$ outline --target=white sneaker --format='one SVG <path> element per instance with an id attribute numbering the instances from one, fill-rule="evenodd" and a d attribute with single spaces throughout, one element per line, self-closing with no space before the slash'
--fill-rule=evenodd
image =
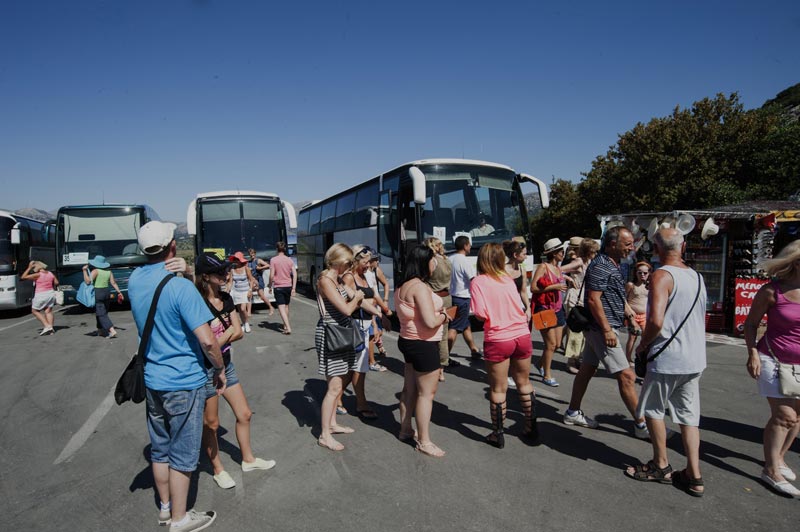
<path id="1" fill-rule="evenodd" d="M 166 526 L 170 525 L 171 521 L 171 506 L 165 509 L 161 508 L 159 510 L 158 522 L 160 526 Z"/>
<path id="2" fill-rule="evenodd" d="M 236 484 L 234 480 L 227 472 L 224 470 L 218 474 L 213 476 L 214 480 L 220 488 L 225 489 L 229 489 L 235 487 Z"/>
<path id="3" fill-rule="evenodd" d="M 277 463 L 273 460 L 266 460 L 259 458 L 255 458 L 254 462 L 247 462 L 243 461 L 241 466 L 243 471 L 246 472 L 256 470 L 268 470 L 274 467 Z"/>
<path id="4" fill-rule="evenodd" d="M 761 479 L 770 487 L 780 494 L 795 498 L 800 498 L 800 490 L 786 480 L 782 481 L 774 481 L 766 472 L 762 472 Z"/>
<path id="5" fill-rule="evenodd" d="M 245 323 L 243 327 L 243 329 L 245 333 L 249 333 L 251 332 L 251 328 L 249 323 Z"/>
<path id="6" fill-rule="evenodd" d="M 779 466 L 779 470 L 781 474 L 784 478 L 790 482 L 793 482 L 797 480 L 797 476 L 786 464 Z"/>
<path id="7" fill-rule="evenodd" d="M 198 512 L 192 509 L 188 511 L 186 515 L 190 518 L 182 526 L 176 526 L 173 522 L 170 527 L 170 532 L 190 532 L 205 529 L 213 523 L 216 517 L 216 513 L 214 511 Z"/>
<path id="8" fill-rule="evenodd" d="M 507 378 L 509 388 L 516 389 L 516 384 L 514 380 L 510 377 Z"/>
<path id="9" fill-rule="evenodd" d="M 572 425 L 584 427 L 593 429 L 598 427 L 598 423 L 593 419 L 585 416 L 581 409 L 571 414 L 565 412 L 563 419 L 563 423 L 567 425 Z"/>
<path id="10" fill-rule="evenodd" d="M 646 425 L 646 424 L 642 427 L 638 426 L 635 422 L 634 429 L 634 436 L 639 439 L 646 440 L 650 440 L 650 435 L 649 430 Z"/>

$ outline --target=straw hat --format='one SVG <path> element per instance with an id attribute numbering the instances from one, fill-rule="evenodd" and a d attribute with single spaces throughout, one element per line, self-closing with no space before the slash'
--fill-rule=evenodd
<path id="1" fill-rule="evenodd" d="M 652 239 L 654 237 L 655 233 L 658 229 L 659 226 L 657 217 L 653 217 L 649 223 L 647 231 L 648 239 Z"/>
<path id="2" fill-rule="evenodd" d="M 691 233 L 694 229 L 696 225 L 695 217 L 687 213 L 681 213 L 676 223 L 676 228 L 684 235 Z"/>
<path id="3" fill-rule="evenodd" d="M 714 221 L 713 217 L 709 217 L 705 222 L 702 228 L 701 233 L 701 239 L 705 240 L 719 233 L 720 228 Z"/>
<path id="4" fill-rule="evenodd" d="M 548 254 L 558 250 L 559 248 L 563 248 L 564 244 L 559 238 L 552 238 L 545 242 L 543 250 L 543 254 Z"/>
<path id="5" fill-rule="evenodd" d="M 580 246 L 583 240 L 583 237 L 575 236 L 574 236 L 569 239 L 569 247 L 573 247 L 576 248 Z"/>

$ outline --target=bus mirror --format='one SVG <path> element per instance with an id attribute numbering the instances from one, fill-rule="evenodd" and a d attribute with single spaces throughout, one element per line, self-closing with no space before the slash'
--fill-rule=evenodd
<path id="1" fill-rule="evenodd" d="M 526 181 L 533 184 L 537 186 L 539 193 L 540 200 L 542 208 L 549 208 L 549 193 L 546 184 L 541 180 L 535 177 L 525 174 L 519 174 L 521 181 Z"/>
<path id="2" fill-rule="evenodd" d="M 19 227 L 13 227 L 10 232 L 10 236 L 11 244 L 20 244 L 21 242 L 21 233 Z"/>
<path id="3" fill-rule="evenodd" d="M 418 167 L 412 166 L 409 170 L 409 174 L 412 180 L 413 194 L 413 199 L 416 204 L 420 205 L 424 205 L 426 201 L 425 175 Z"/>

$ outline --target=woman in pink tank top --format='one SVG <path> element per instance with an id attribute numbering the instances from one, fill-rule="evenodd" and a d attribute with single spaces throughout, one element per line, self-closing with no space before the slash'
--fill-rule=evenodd
<path id="1" fill-rule="evenodd" d="M 441 297 L 435 294 L 426 282 L 436 267 L 434 252 L 426 246 L 418 245 L 410 250 L 407 257 L 404 281 L 396 289 L 394 293 L 396 314 L 400 323 L 400 338 L 397 344 L 405 360 L 404 383 L 400 400 L 400 430 L 397 438 L 403 441 L 416 441 L 416 450 L 433 457 L 442 457 L 446 453 L 431 441 L 429 430 L 433 401 L 439 383 L 439 342 L 442 337 L 442 325 L 452 319 L 444 310 Z M 416 416 L 417 432 L 412 429 L 412 414 Z"/>
<path id="2" fill-rule="evenodd" d="M 800 490 L 790 483 L 796 480 L 796 474 L 789 468 L 784 459 L 786 453 L 800 431 L 800 398 L 783 395 L 780 390 L 778 374 L 778 363 L 800 365 L 800 241 L 794 241 L 788 245 L 773 259 L 762 264 L 762 269 L 775 280 L 763 286 L 756 295 L 745 324 L 745 337 L 748 353 L 747 369 L 750 375 L 758 381 L 760 394 L 767 398 L 771 411 L 771 416 L 764 430 L 764 447 L 765 465 L 760 478 L 774 490 L 784 495 L 800 498 Z M 756 345 L 757 330 L 765 313 L 768 318 L 767 331 Z"/>
<path id="3" fill-rule="evenodd" d="M 40 336 L 54 334 L 54 319 L 53 308 L 56 302 L 55 289 L 59 283 L 55 275 L 47 270 L 47 265 L 39 261 L 31 261 L 26 269 L 21 276 L 21 280 L 26 281 L 34 281 L 35 285 L 35 293 L 32 302 L 32 314 L 39 320 L 43 327 Z"/>

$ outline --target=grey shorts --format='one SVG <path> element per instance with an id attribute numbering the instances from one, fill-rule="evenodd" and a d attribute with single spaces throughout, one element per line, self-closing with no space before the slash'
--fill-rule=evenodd
<path id="1" fill-rule="evenodd" d="M 700 418 L 700 404 L 699 383 L 702 373 L 686 374 L 662 374 L 648 371 L 644 380 L 636 413 L 637 417 L 645 417 L 653 419 L 664 419 L 666 407 L 670 408 L 671 416 L 674 423 L 689 426 L 699 426 Z"/>
<path id="2" fill-rule="evenodd" d="M 607 347 L 605 340 L 605 336 L 603 332 L 599 330 L 589 329 L 584 332 L 585 345 L 581 355 L 582 362 L 591 366 L 598 367 L 602 363 L 610 374 L 616 374 L 631 367 L 627 359 L 625 352 L 621 344 L 618 331 L 614 330 L 617 342 L 615 347 Z"/>

